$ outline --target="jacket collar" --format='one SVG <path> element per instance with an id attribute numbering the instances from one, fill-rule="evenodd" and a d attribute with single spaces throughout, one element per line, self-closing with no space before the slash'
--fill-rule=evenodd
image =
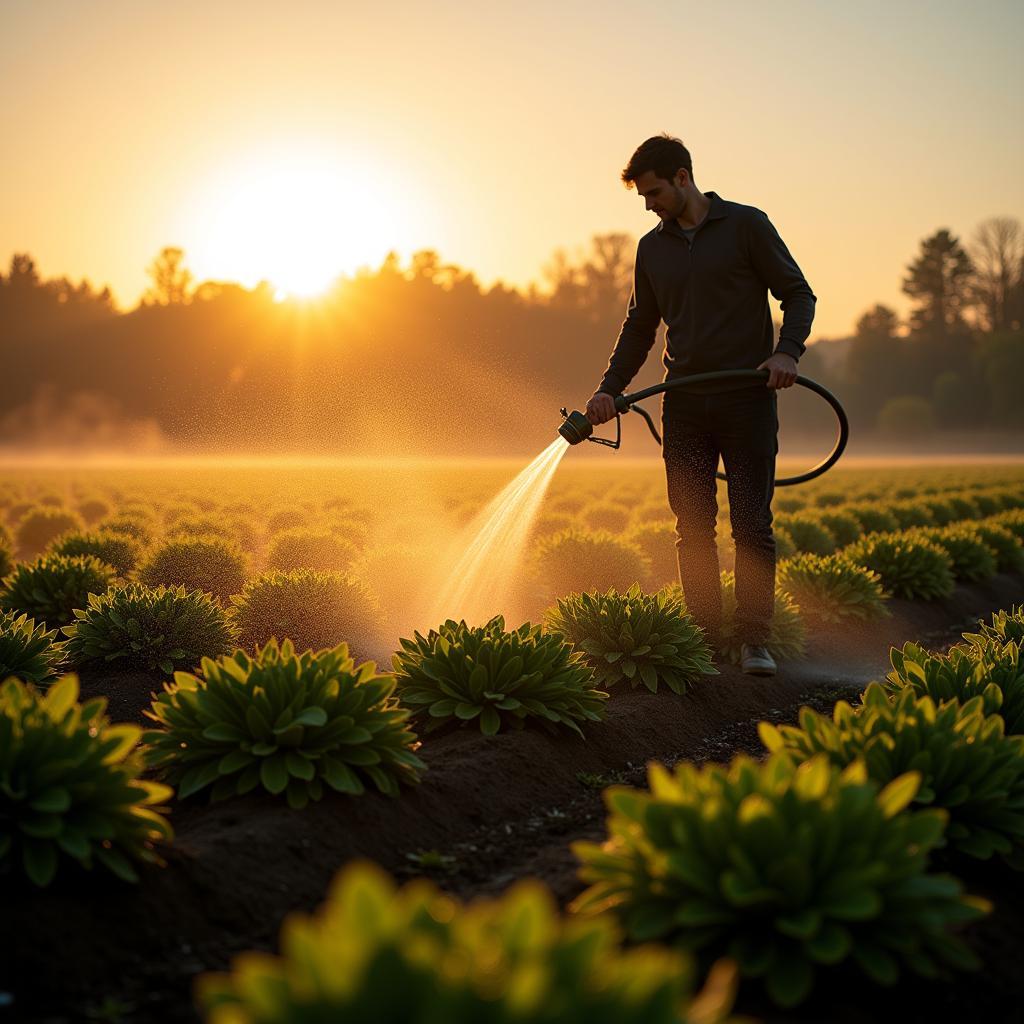
<path id="1" fill-rule="evenodd" d="M 715 191 L 708 191 L 705 195 L 710 199 L 711 203 L 708 212 L 702 225 L 714 219 L 720 219 L 728 216 L 728 210 L 725 202 Z M 662 232 L 668 222 L 661 220 L 657 226 L 655 231 Z M 671 223 L 678 229 L 678 224 L 674 219 Z"/>

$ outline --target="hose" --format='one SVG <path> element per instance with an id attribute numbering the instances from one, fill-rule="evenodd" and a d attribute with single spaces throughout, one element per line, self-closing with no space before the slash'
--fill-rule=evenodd
<path id="1" fill-rule="evenodd" d="M 771 373 L 766 369 L 741 369 L 716 371 L 670 379 L 633 393 L 620 395 L 615 398 L 615 408 L 620 413 L 632 411 L 642 414 L 658 444 L 663 443 L 648 412 L 634 404 L 649 397 L 678 387 L 712 381 L 731 379 L 767 380 Z M 849 436 L 849 423 L 844 409 L 833 394 L 814 380 L 798 375 L 794 383 L 819 395 L 830 405 L 836 415 L 839 426 L 838 436 L 831 453 L 821 462 L 810 470 L 800 475 L 775 480 L 775 486 L 788 486 L 803 483 L 822 475 L 837 462 L 846 447 Z M 727 480 L 726 474 L 717 471 L 716 477 L 721 480 Z"/>

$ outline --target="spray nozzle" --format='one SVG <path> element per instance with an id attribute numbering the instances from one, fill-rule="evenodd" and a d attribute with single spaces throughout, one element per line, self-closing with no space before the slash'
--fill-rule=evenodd
<path id="1" fill-rule="evenodd" d="M 567 412 L 564 406 L 560 410 L 564 422 L 558 427 L 558 432 L 571 446 L 586 440 L 618 449 L 621 442 L 621 424 L 619 414 L 616 415 L 616 437 L 614 441 L 607 438 L 600 438 L 593 436 L 593 427 L 586 415 L 578 411 Z"/>
<path id="2" fill-rule="evenodd" d="M 621 414 L 630 411 L 638 413 L 644 418 L 656 442 L 661 446 L 661 438 L 649 414 L 641 406 L 631 404 L 626 397 L 620 395 L 615 399 L 616 409 L 616 437 L 614 441 L 608 438 L 600 438 L 593 436 L 593 427 L 586 415 L 578 411 L 567 412 L 565 406 L 560 409 L 563 420 L 557 432 L 572 446 L 586 440 L 616 449 L 621 445 Z"/>

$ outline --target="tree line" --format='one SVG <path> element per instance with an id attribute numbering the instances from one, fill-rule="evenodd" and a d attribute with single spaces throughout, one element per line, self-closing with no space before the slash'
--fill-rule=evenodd
<path id="1" fill-rule="evenodd" d="M 250 289 L 225 280 L 195 282 L 181 248 L 165 247 L 147 268 L 151 284 L 134 309 L 119 312 L 108 288 L 40 277 L 30 254 L 16 253 L 0 280 L 0 350 L 6 371 L 0 379 L 0 444 L 9 446 L 97 439 L 156 449 L 163 445 L 200 450 L 304 450 L 331 453 L 479 454 L 534 450 L 554 436 L 558 406 L 581 407 L 602 374 L 629 300 L 635 240 L 625 233 L 595 235 L 585 253 L 555 252 L 544 269 L 545 287 L 482 286 L 470 270 L 446 263 L 433 249 L 415 252 L 406 264 L 393 252 L 377 267 L 339 278 L 326 294 L 313 302 L 276 301 L 269 281 Z M 922 240 L 901 284 L 913 307 L 905 323 L 884 304 L 866 310 L 848 339 L 819 339 L 801 360 L 801 371 L 838 393 L 857 433 L 907 434 L 936 429 L 1022 429 L 1024 416 L 1016 396 L 1024 368 L 1024 232 L 1015 218 L 999 217 L 982 222 L 965 244 L 945 228 Z M 638 388 L 661 379 L 661 336 L 635 384 Z M 786 413 L 787 428 L 816 427 L 819 411 L 800 406 Z"/>

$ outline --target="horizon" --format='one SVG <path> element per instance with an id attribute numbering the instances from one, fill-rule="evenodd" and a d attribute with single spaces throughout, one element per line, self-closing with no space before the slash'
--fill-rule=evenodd
<path id="1" fill-rule="evenodd" d="M 544 269 L 558 249 L 577 254 L 598 234 L 623 231 L 636 240 L 657 223 L 618 176 L 637 143 L 663 130 L 679 136 L 693 153 L 696 187 L 766 210 L 819 298 L 810 340 L 848 336 L 862 312 L 880 302 L 904 317 L 910 305 L 899 284 L 922 239 L 945 226 L 965 243 L 983 219 L 1024 214 L 1023 143 L 1012 127 L 1024 74 L 1014 60 L 1024 9 L 1002 1 L 973 12 L 952 3 L 907 3 L 894 10 L 877 1 L 850 11 L 797 1 L 767 15 L 747 0 L 704 12 L 651 2 L 626 11 L 568 3 L 554 12 L 528 2 L 509 20 L 444 2 L 427 12 L 403 4 L 401 22 L 313 0 L 246 20 L 237 0 L 210 6 L 187 0 L 173 22 L 120 0 L 83 6 L 58 0 L 46 5 L 9 3 L 0 17 L 0 83 L 25 98 L 0 114 L 12 155 L 0 173 L 0 261 L 27 251 L 42 275 L 110 287 L 119 313 L 135 309 L 146 286 L 146 267 L 164 246 L 179 246 L 196 281 L 272 282 L 276 295 L 315 296 L 330 282 L 379 265 L 389 250 L 404 260 L 424 248 L 474 274 L 481 287 L 544 288 Z M 678 95 L 672 68 L 648 57 L 675 40 L 688 57 Z M 488 45 L 500 27 L 507 48 L 500 56 Z M 77 114 L 65 117 L 66 96 L 73 88 Z M 722 76 L 722 61 L 746 72 Z"/>

